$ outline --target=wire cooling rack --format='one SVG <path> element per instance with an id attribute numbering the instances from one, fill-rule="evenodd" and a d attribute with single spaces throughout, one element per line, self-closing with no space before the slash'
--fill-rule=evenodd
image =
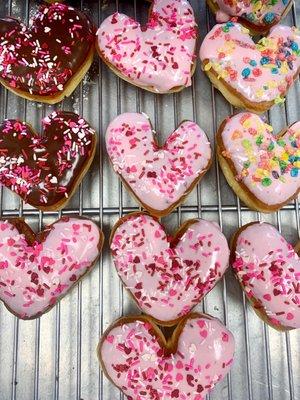
<path id="1" fill-rule="evenodd" d="M 4 306 L 0 305 L 0 400 L 46 400 L 51 399 L 74 400 L 112 400 L 124 398 L 107 380 L 100 371 L 95 350 L 102 331 L 119 316 L 139 311 L 122 287 L 113 266 L 106 241 L 102 257 L 92 272 L 51 311 L 35 321 L 21 321 L 9 313 Z M 89 216 L 99 223 L 108 239 L 111 228 L 121 215 L 139 209 L 109 166 L 104 144 L 104 133 L 109 122 L 119 113 L 129 111 L 143 111 L 149 115 L 161 141 L 184 119 L 194 119 L 208 134 L 212 143 L 219 123 L 234 110 L 211 85 L 198 66 L 193 81 L 193 86 L 178 94 L 160 96 L 142 91 L 118 79 L 95 56 L 95 63 L 72 97 L 55 107 L 67 110 L 73 110 L 84 116 L 99 133 L 98 150 L 93 164 L 79 189 L 65 210 L 61 212 L 40 212 L 22 203 L 6 189 L 0 189 L 0 216 L 24 216 L 36 231 L 64 214 L 76 214 Z M 207 296 L 198 309 L 221 319 L 235 335 L 236 345 L 235 363 L 228 377 L 207 397 L 211 400 L 300 400 L 300 333 L 295 331 L 285 334 L 279 333 L 268 327 L 257 317 L 249 306 L 232 274 L 229 270 L 222 282 Z M 213 166 L 201 183 L 189 196 L 186 203 L 169 216 L 163 219 L 170 232 L 186 219 L 200 217 L 218 222 L 228 239 L 240 225 L 256 220 L 264 220 L 275 224 L 291 242 L 296 242 L 300 236 L 299 204 L 297 200 L 275 214 L 267 216 L 253 212 L 242 206 L 228 186 L 215 160 Z M 71 3 L 87 12 L 97 25 L 112 12 L 119 10 L 145 22 L 149 5 L 143 0 L 102 1 L 86 0 Z M 38 130 L 41 125 L 41 119 L 56 108 L 25 101 L 0 88 L 0 118 L 17 118 L 28 121 Z M 276 105 L 266 117 L 278 132 L 287 125 L 300 119 L 300 86 L 298 81 L 289 93 L 284 107 Z M 27 22 L 38 5 L 35 0 L 1 0 L 0 5 L 0 16 L 13 15 Z M 204 0 L 191 0 L 200 28 L 201 40 L 214 23 L 214 19 L 207 9 Z M 284 23 L 295 25 L 300 11 L 300 4 L 296 4 Z"/>

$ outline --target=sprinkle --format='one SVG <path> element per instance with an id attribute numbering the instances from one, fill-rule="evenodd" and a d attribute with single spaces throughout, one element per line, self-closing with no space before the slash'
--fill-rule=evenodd
<path id="1" fill-rule="evenodd" d="M 23 92 L 28 92 L 32 95 L 45 96 L 52 96 L 64 90 L 65 86 L 81 66 L 94 44 L 94 31 L 91 23 L 84 13 L 66 5 L 58 4 L 53 4 L 49 6 L 41 6 L 31 21 L 31 26 L 27 27 L 17 20 L 13 25 L 10 20 L 7 25 L 3 19 L 0 37 L 0 77 L 11 87 L 18 89 Z M 72 18 L 79 17 L 78 23 L 71 22 Z M 76 42 L 72 32 L 76 29 Z M 56 43 L 64 43 L 63 47 L 57 46 Z M 61 24 L 55 23 L 58 18 Z M 68 53 L 62 49 L 67 47 Z M 24 74 L 24 66 L 26 66 L 26 74 Z M 85 46 L 79 45 L 84 42 Z"/>
<path id="2" fill-rule="evenodd" d="M 86 273 L 99 255 L 99 245 L 100 237 L 98 227 L 91 221 L 87 219 L 69 218 L 64 217 L 51 225 L 51 229 L 45 230 L 46 234 L 39 236 L 34 240 L 32 246 L 28 244 L 28 233 L 29 227 L 18 228 L 15 223 L 8 221 L 2 221 L 0 233 L 0 257 L 5 260 L 0 266 L 0 270 L 5 268 L 5 274 L 0 274 L 0 299 L 17 315 L 21 318 L 35 318 L 55 304 L 57 297 L 66 293 L 80 277 Z M 72 227 L 75 222 L 78 226 L 75 242 Z M 75 265 L 77 273 L 74 280 L 72 270 Z M 72 245 L 68 252 L 67 239 Z M 35 239 L 33 234 L 29 233 L 30 238 Z"/>
<path id="3" fill-rule="evenodd" d="M 180 235 L 173 238 L 167 236 L 159 222 L 149 215 L 142 214 L 130 215 L 118 227 L 114 233 L 111 243 L 111 250 L 117 271 L 125 285 L 131 292 L 136 299 L 141 309 L 159 320 L 168 321 L 177 319 L 188 313 L 214 286 L 221 278 L 226 269 L 229 253 L 227 242 L 220 229 L 208 221 L 198 220 L 190 223 Z M 134 281 L 136 286 L 131 286 Z"/>
<path id="4" fill-rule="evenodd" d="M 74 113 L 54 112 L 43 120 L 45 138 L 37 137 L 28 125 L 15 120 L 7 120 L 2 123 L 0 130 L 1 149 L 0 154 L 0 182 L 18 194 L 26 202 L 35 206 L 53 206 L 66 197 L 65 193 L 71 192 L 75 180 L 81 173 L 92 153 L 95 142 L 92 137 L 96 134 L 83 119 Z M 90 139 L 85 141 L 82 139 Z"/>
<path id="5" fill-rule="evenodd" d="M 287 27 L 273 28 L 269 36 L 263 38 L 257 43 L 253 42 L 248 32 L 239 24 L 233 21 L 230 24 L 226 23 L 216 26 L 208 33 L 203 42 L 200 51 L 200 57 L 203 63 L 209 65 L 209 69 L 213 69 L 216 75 L 251 103 L 257 103 L 268 102 L 278 104 L 284 103 L 286 93 L 298 75 L 300 67 L 300 36 L 293 28 Z M 271 12 L 258 12 L 270 22 L 273 18 L 276 22 L 276 16 Z M 241 5 L 242 17 L 254 21 L 256 14 L 247 14 Z M 261 18 L 260 23 L 266 24 Z M 261 5 L 260 0 L 257 4 Z"/>
<path id="6" fill-rule="evenodd" d="M 151 8 L 147 24 L 143 28 L 138 22 L 123 14 L 115 13 L 106 19 L 100 26 L 97 33 L 98 46 L 105 59 L 124 76 L 136 84 L 153 88 L 157 92 L 167 92 L 175 87 L 190 86 L 192 82 L 191 78 L 195 59 L 195 52 L 197 33 L 197 26 L 193 10 L 187 1 L 164 0 L 163 5 L 158 1 L 154 1 Z M 210 69 L 209 64 L 203 68 Z"/>

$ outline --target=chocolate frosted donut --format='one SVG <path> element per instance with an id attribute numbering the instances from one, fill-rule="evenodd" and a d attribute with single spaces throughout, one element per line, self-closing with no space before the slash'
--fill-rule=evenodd
<path id="1" fill-rule="evenodd" d="M 86 173 L 93 159 L 96 146 L 96 133 L 83 118 L 71 112 L 54 112 L 43 120 L 43 136 L 38 136 L 27 123 L 16 120 L 5 120 L 0 126 L 0 182 L 17 194 L 26 202 L 33 206 L 42 210 L 57 210 L 65 206 Z"/>
<path id="2" fill-rule="evenodd" d="M 58 102 L 72 93 L 89 68 L 93 59 L 95 38 L 93 25 L 84 13 L 69 6 L 57 3 L 50 5 L 42 5 L 34 16 L 28 27 L 16 19 L 9 17 L 0 20 L 0 82 L 8 89 L 19 95 L 28 99 L 53 104 Z"/>

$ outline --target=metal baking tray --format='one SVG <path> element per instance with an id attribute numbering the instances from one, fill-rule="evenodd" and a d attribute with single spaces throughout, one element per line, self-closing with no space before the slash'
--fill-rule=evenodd
<path id="1" fill-rule="evenodd" d="M 0 400 L 58 400 L 114 400 L 124 397 L 101 373 L 96 355 L 96 347 L 102 331 L 119 316 L 140 312 L 123 288 L 114 268 L 108 249 L 108 237 L 113 224 L 124 214 L 138 209 L 137 204 L 123 187 L 109 164 L 104 143 L 104 133 L 109 122 L 121 112 L 143 111 L 149 115 L 158 134 L 158 138 L 161 143 L 181 120 L 192 119 L 199 123 L 214 145 L 214 134 L 220 122 L 234 111 L 219 93 L 214 90 L 198 65 L 193 81 L 193 86 L 178 94 L 170 95 L 155 95 L 141 90 L 118 79 L 96 56 L 90 71 L 72 96 L 57 106 L 47 106 L 23 100 L 0 87 L 0 118 L 17 118 L 28 121 L 38 130 L 41 125 L 41 118 L 56 108 L 75 111 L 83 115 L 97 131 L 99 135 L 98 150 L 93 164 L 79 189 L 63 212 L 40 212 L 22 203 L 5 188 L 1 188 L 0 216 L 24 216 L 30 225 L 36 230 L 58 218 L 62 214 L 80 214 L 91 217 L 100 224 L 106 236 L 106 242 L 101 259 L 90 274 L 76 287 L 51 311 L 35 321 L 21 321 L 8 312 L 1 303 L 0 307 Z M 300 332 L 279 333 L 265 325 L 256 315 L 247 302 L 230 269 L 222 282 L 217 285 L 197 308 L 222 320 L 235 335 L 236 353 L 234 365 L 228 377 L 214 389 L 208 398 L 214 400 L 300 400 Z M 275 224 L 290 242 L 297 242 L 300 234 L 299 206 L 298 199 L 273 215 L 261 215 L 244 207 L 232 192 L 214 160 L 212 168 L 199 185 L 189 196 L 185 204 L 163 220 L 170 232 L 188 218 L 200 217 L 218 222 L 228 239 L 241 224 L 261 219 Z M 141 0 L 106 0 L 101 3 L 96 0 L 69 2 L 86 11 L 98 26 L 103 19 L 118 9 L 145 22 L 149 3 Z M 288 94 L 285 106 L 275 106 L 266 117 L 278 132 L 287 125 L 300 119 L 300 86 L 298 81 Z M 27 22 L 39 3 L 35 0 L 1 0 L 0 5 L 0 16 L 12 15 Z M 201 40 L 214 23 L 214 18 L 207 9 L 204 0 L 191 0 L 199 26 Z M 300 9 L 300 2 L 296 0 L 296 5 L 285 20 L 286 24 L 296 24 Z"/>

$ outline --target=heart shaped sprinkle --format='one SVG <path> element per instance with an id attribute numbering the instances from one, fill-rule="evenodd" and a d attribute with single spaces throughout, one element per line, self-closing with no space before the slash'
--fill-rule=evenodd
<path id="1" fill-rule="evenodd" d="M 249 26 L 253 27 L 259 30 L 272 26 L 279 22 L 284 15 L 288 12 L 293 2 L 292 0 L 271 0 L 261 1 L 237 0 L 233 1 L 223 0 L 208 0 L 212 2 L 214 8 L 218 9 L 216 16 L 217 22 L 226 22 L 233 17 L 238 17 Z"/>
<path id="2" fill-rule="evenodd" d="M 123 14 L 115 13 L 103 21 L 97 33 L 98 41 L 98 51 L 101 58 L 117 73 L 127 81 L 150 90 L 162 93 L 190 86 L 195 58 L 194 54 L 196 45 L 197 27 L 193 11 L 187 0 L 154 0 L 152 3 L 148 23 L 143 27 L 135 20 Z"/>
<path id="3" fill-rule="evenodd" d="M 247 113 L 240 113 L 229 118 L 223 122 L 217 134 L 218 154 L 221 166 L 229 183 L 237 193 L 242 190 L 245 194 L 242 200 L 261 211 L 275 211 L 297 196 L 300 188 L 300 176 L 299 172 L 300 162 L 300 122 L 295 123 L 284 132 L 277 136 L 272 134 L 272 127 L 264 123 L 262 119 L 255 114 Z"/>
<path id="4" fill-rule="evenodd" d="M 98 347 L 98 355 L 104 371 L 109 379 L 122 390 L 129 400 L 148 399 L 164 399 L 203 400 L 206 394 L 211 391 L 217 382 L 221 381 L 231 368 L 234 352 L 234 340 L 232 334 L 217 320 L 206 315 L 192 314 L 181 322 L 167 342 L 158 327 L 148 317 L 129 317 L 120 319 L 106 331 Z M 206 332 L 204 336 L 201 332 Z"/>
<path id="5" fill-rule="evenodd" d="M 270 108 L 273 104 L 282 103 L 288 90 L 298 75 L 300 66 L 300 34 L 296 28 L 278 25 L 271 29 L 269 36 L 262 38 L 256 45 L 249 35 L 249 31 L 237 23 L 230 22 L 221 25 L 217 25 L 208 33 L 203 42 L 200 51 L 200 56 L 204 69 L 215 84 L 222 92 L 228 100 L 239 107 L 243 106 L 251 111 L 262 112 Z"/>
<path id="6" fill-rule="evenodd" d="M 141 204 L 153 214 L 159 216 L 167 215 L 183 200 L 209 168 L 211 160 L 211 151 L 210 144 L 206 135 L 195 123 L 188 121 L 183 122 L 168 138 L 162 148 L 158 145 L 149 120 L 144 114 L 126 113 L 119 116 L 109 124 L 106 134 L 106 147 L 114 169 L 130 189 Z"/>
<path id="7" fill-rule="evenodd" d="M 155 219 L 149 215 L 142 213 L 133 213 L 121 219 L 114 228 L 111 238 L 111 249 L 117 271 L 125 286 L 131 293 L 142 310 L 164 324 L 172 324 L 180 317 L 187 314 L 215 285 L 221 279 L 228 265 L 229 253 L 227 242 L 218 225 L 204 220 L 191 220 L 182 225 L 173 238 L 168 237 L 162 225 Z"/>
<path id="8" fill-rule="evenodd" d="M 78 280 L 90 270 L 99 256 L 103 242 L 103 235 L 95 223 L 85 218 L 63 217 L 37 235 L 35 235 L 26 223 L 21 219 L 0 220 L 0 298 L 11 312 L 23 319 L 31 319 L 36 318 L 54 306 L 60 298 L 64 296 Z"/>
<path id="9" fill-rule="evenodd" d="M 66 5 L 56 3 L 56 4 L 41 6 L 31 21 L 29 27 L 13 18 L 0 19 L 0 80 L 5 86 L 21 95 L 37 96 L 37 100 L 42 101 L 49 99 L 49 96 L 60 96 L 67 88 L 74 76 L 79 73 L 89 56 L 93 57 L 94 45 L 94 27 L 84 13 Z"/>
<path id="10" fill-rule="evenodd" d="M 248 298 L 260 315 L 276 328 L 287 329 L 300 328 L 300 260 L 293 248 L 272 225 L 265 223 L 253 223 L 244 226 L 235 234 L 232 258 L 232 266 Z"/>
<path id="11" fill-rule="evenodd" d="M 27 123 L 14 120 L 5 120 L 0 127 L 0 182 L 20 196 L 26 202 L 39 209 L 57 209 L 66 204 L 88 169 L 93 159 L 96 145 L 96 136 L 94 131 L 83 118 L 71 112 L 54 112 L 43 120 L 43 136 L 38 136 Z"/>

